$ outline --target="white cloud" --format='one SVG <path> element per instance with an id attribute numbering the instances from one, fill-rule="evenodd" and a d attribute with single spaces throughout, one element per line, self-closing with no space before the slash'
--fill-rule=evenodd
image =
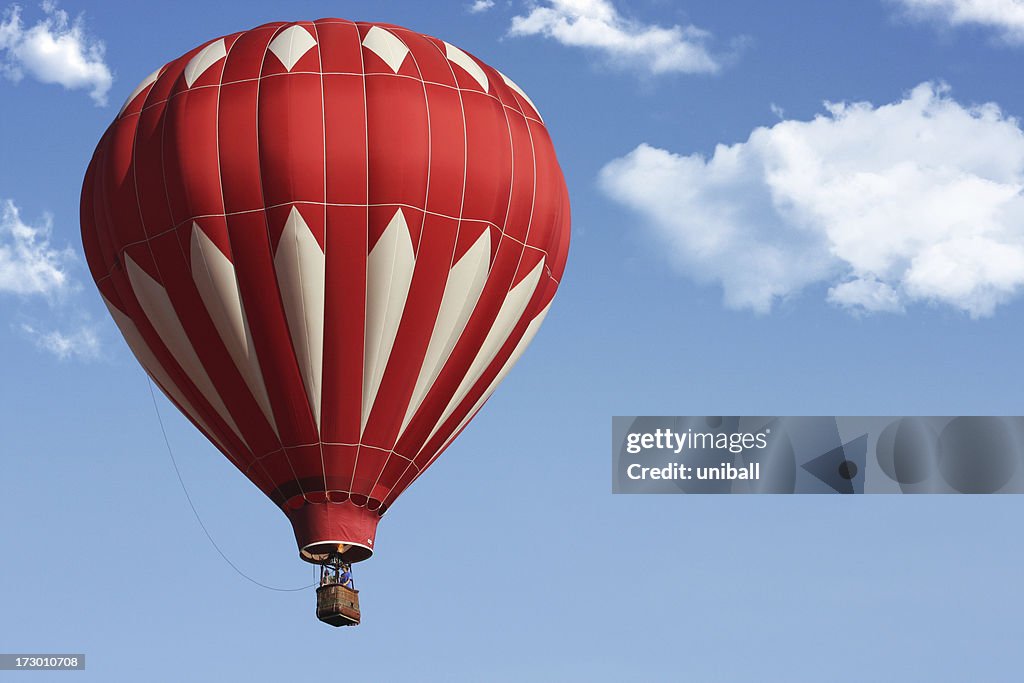
<path id="1" fill-rule="evenodd" d="M 855 311 L 860 310 L 867 312 L 904 312 L 904 306 L 897 291 L 890 284 L 868 277 L 855 279 L 836 284 L 828 290 L 828 300 L 841 306 L 846 307 Z"/>
<path id="2" fill-rule="evenodd" d="M 711 157 L 676 154 L 644 144 L 604 166 L 599 181 L 607 194 L 635 210 L 664 245 L 677 268 L 698 281 L 721 284 L 727 306 L 767 312 L 778 299 L 789 297 L 812 285 L 827 286 L 831 303 L 864 311 L 900 311 L 913 302 L 948 304 L 975 317 L 990 315 L 997 306 L 1019 294 L 1024 283 L 1024 137 L 1017 120 L 1004 114 L 997 105 L 963 106 L 951 97 L 947 86 L 924 83 L 896 102 L 876 107 L 867 102 L 826 104 L 826 112 L 809 121 L 788 120 L 754 130 L 744 143 L 717 146 Z"/>
<path id="3" fill-rule="evenodd" d="M 954 27 L 969 25 L 985 27 L 997 30 L 1003 39 L 1010 43 L 1024 44 L 1024 2 L 1020 0 L 897 0 L 911 17 L 940 21 Z"/>
<path id="4" fill-rule="evenodd" d="M 105 43 L 86 36 L 82 16 L 71 20 L 67 12 L 58 8 L 55 2 L 48 0 L 41 5 L 45 16 L 29 28 L 22 20 L 20 5 L 12 5 L 4 12 L 0 28 L 0 68 L 8 78 L 18 82 L 26 74 L 44 83 L 58 84 L 68 89 L 90 89 L 90 95 L 97 105 L 105 105 L 114 78 L 104 59 Z"/>
<path id="5" fill-rule="evenodd" d="M 60 250 L 51 246 L 52 218 L 47 214 L 34 226 L 23 221 L 18 206 L 11 200 L 3 200 L 0 204 L 0 294 L 19 296 L 25 304 L 31 296 L 43 297 L 49 308 L 57 313 L 57 318 L 66 319 L 67 304 L 75 302 L 70 297 L 80 288 L 68 272 L 77 258 L 70 248 Z M 42 330 L 35 324 L 21 323 L 20 330 L 40 348 L 54 354 L 62 360 L 71 358 L 90 359 L 98 357 L 100 352 L 100 339 L 87 316 L 79 311 L 75 313 L 79 323 L 70 332 L 56 329 Z"/>
<path id="6" fill-rule="evenodd" d="M 16 205 L 10 199 L 0 203 L 0 292 L 28 295 L 32 294 L 55 295 L 66 291 L 70 284 L 66 269 L 68 262 L 75 257 L 70 250 L 57 250 L 52 247 L 49 240 L 52 229 L 52 218 L 45 215 L 40 224 L 33 226 L 24 222 Z"/>
<path id="7" fill-rule="evenodd" d="M 476 1 L 469 5 L 467 9 L 471 13 L 482 13 L 494 7 L 495 3 L 493 0 L 474 0 Z"/>
<path id="8" fill-rule="evenodd" d="M 621 15 L 610 0 L 551 0 L 540 4 L 533 4 L 526 15 L 514 17 L 508 34 L 512 36 L 539 35 L 554 39 L 564 45 L 594 49 L 604 54 L 613 64 L 636 68 L 653 74 L 676 73 L 715 73 L 722 67 L 720 61 L 710 53 L 707 44 L 711 37 L 708 32 L 691 25 L 683 27 L 676 25 L 669 27 L 645 24 Z"/>
<path id="9" fill-rule="evenodd" d="M 59 330 L 41 331 L 29 324 L 22 324 L 21 329 L 32 338 L 37 347 L 55 355 L 62 360 L 73 358 L 88 360 L 98 358 L 100 354 L 100 339 L 91 327 L 81 327 L 68 333 Z"/>

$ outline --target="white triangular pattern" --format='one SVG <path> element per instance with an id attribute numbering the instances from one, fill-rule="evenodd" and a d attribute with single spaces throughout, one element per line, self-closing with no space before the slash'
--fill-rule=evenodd
<path id="1" fill-rule="evenodd" d="M 523 354 L 535 336 L 550 309 L 551 303 L 549 303 L 542 312 L 531 321 L 506 363 L 473 407 L 460 422 L 440 447 L 421 469 L 413 481 L 447 448 L 465 426 L 479 411 L 487 400 L 491 396 Z M 431 436 L 437 432 L 436 428 Z"/>
<path id="2" fill-rule="evenodd" d="M 361 429 L 365 427 L 377 395 L 394 343 L 404 311 L 415 265 L 415 258 L 408 225 L 402 210 L 398 209 L 378 241 L 369 254 L 367 261 L 363 384 Z"/>
<path id="3" fill-rule="evenodd" d="M 200 76 L 215 63 L 226 56 L 226 48 L 224 39 L 218 39 L 205 47 L 192 58 L 186 66 L 184 70 L 184 75 L 187 86 L 191 87 Z"/>
<path id="4" fill-rule="evenodd" d="M 494 322 L 478 351 L 466 374 L 438 422 L 428 437 L 428 441 L 436 432 L 458 406 L 489 366 L 521 318 L 538 285 L 546 260 L 542 258 L 531 272 L 509 291 L 499 310 Z"/>
<path id="5" fill-rule="evenodd" d="M 397 74 L 409 51 L 408 47 L 396 36 L 390 32 L 377 26 L 372 26 L 363 40 L 362 45 L 376 54 Z"/>
<path id="6" fill-rule="evenodd" d="M 131 287 L 143 311 L 161 340 L 183 371 L 218 414 L 245 444 L 245 440 L 204 367 L 175 310 L 165 288 L 148 274 L 130 257 L 125 256 L 125 263 Z"/>
<path id="7" fill-rule="evenodd" d="M 102 298 L 111 316 L 138 362 L 163 391 L 179 404 L 182 408 L 204 431 L 218 446 L 226 454 L 230 457 L 230 452 L 214 433 L 166 372 L 147 344 L 136 326 L 129 316 L 118 309 L 104 297 Z"/>
<path id="8" fill-rule="evenodd" d="M 484 92 L 488 92 L 489 82 L 486 74 L 476 61 L 466 53 L 460 49 L 449 43 L 445 42 L 446 54 L 446 58 L 462 68 L 479 83 Z"/>
<path id="9" fill-rule="evenodd" d="M 193 222 L 190 254 L 193 279 L 208 312 L 220 336 L 261 410 L 277 435 L 278 431 L 243 304 L 234 265 L 209 238 L 197 224 Z"/>
<path id="10" fill-rule="evenodd" d="M 321 420 L 325 285 L 326 261 L 324 252 L 297 209 L 293 206 L 286 221 L 274 260 L 275 270 L 292 341 L 302 375 L 313 417 L 318 428 Z"/>
<path id="11" fill-rule="evenodd" d="M 476 241 L 450 270 L 432 333 L 407 411 L 399 432 L 399 436 L 403 433 L 448 359 L 464 329 L 476 305 L 486 280 L 490 263 L 490 231 L 486 229 Z"/>
<path id="12" fill-rule="evenodd" d="M 119 112 L 119 115 L 123 113 L 128 106 L 151 84 L 155 82 L 159 77 L 164 67 L 160 67 L 140 82 L 124 102 Z"/>
<path id="13" fill-rule="evenodd" d="M 512 89 L 522 97 L 531 105 L 539 118 L 543 121 L 543 118 L 534 102 L 530 98 L 521 87 L 501 72 L 499 73 L 506 85 Z"/>
<path id="14" fill-rule="evenodd" d="M 293 25 L 278 34 L 270 44 L 268 48 L 281 62 L 289 73 L 298 60 L 316 45 L 316 41 L 304 27 L 297 25 Z"/>

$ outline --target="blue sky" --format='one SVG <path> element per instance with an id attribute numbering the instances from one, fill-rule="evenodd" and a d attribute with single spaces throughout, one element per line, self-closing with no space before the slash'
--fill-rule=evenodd
<path id="1" fill-rule="evenodd" d="M 1017 414 L 1024 371 L 1019 363 L 1024 281 L 1024 94 L 1019 86 L 1024 46 L 1024 3 L 1017 0 L 866 0 L 854 3 L 664 0 L 459 3 L 381 2 L 200 3 L 8 5 L 0 26 L 0 339 L 4 580 L 0 586 L 0 651 L 85 651 L 88 680 L 135 680 L 142 671 L 164 679 L 279 680 L 296 672 L 396 680 L 1012 681 L 1021 611 L 1018 501 L 1010 497 L 612 497 L 608 439 L 614 414 Z M 125 96 L 154 68 L 212 37 L 271 21 L 333 16 L 400 24 L 456 43 L 514 78 L 538 105 L 553 136 L 574 204 L 573 246 L 553 312 L 528 353 L 466 432 L 381 522 L 376 557 L 356 569 L 366 620 L 358 629 L 335 632 L 312 619 L 312 593 L 271 593 L 240 579 L 205 540 L 173 475 L 144 376 L 110 322 L 87 274 L 78 237 L 78 192 L 91 151 Z M 235 563 L 261 582 L 288 587 L 309 583 L 286 520 L 161 397 L 160 409 L 185 480 L 210 532 Z M 148 539 L 145 555 L 124 554 L 128 540 Z"/>

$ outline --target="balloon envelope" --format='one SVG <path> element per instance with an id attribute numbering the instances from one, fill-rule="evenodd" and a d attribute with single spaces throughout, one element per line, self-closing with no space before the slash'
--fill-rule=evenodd
<path id="1" fill-rule="evenodd" d="M 324 19 L 312 22 L 274 23 L 212 40 L 155 71 L 133 92 L 99 143 L 85 176 L 81 208 L 82 235 L 89 267 L 112 316 L 141 365 L 177 407 L 256 485 L 290 517 L 303 559 L 318 561 L 342 544 L 350 561 L 370 557 L 378 519 L 454 439 L 494 390 L 537 332 L 562 276 L 569 242 L 569 204 L 564 181 L 544 122 L 525 92 L 503 74 L 444 41 L 391 25 Z"/>

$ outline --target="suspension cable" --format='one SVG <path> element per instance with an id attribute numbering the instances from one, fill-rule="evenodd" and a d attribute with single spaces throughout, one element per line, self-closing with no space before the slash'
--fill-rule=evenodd
<path id="1" fill-rule="evenodd" d="M 269 590 L 280 592 L 294 592 L 306 590 L 316 585 L 315 583 L 295 588 L 282 588 L 265 584 L 249 576 L 231 561 L 216 542 L 201 518 L 185 484 L 180 470 L 173 453 L 154 391 L 152 379 L 147 376 L 149 390 L 167 451 L 183 492 L 196 520 L 210 543 L 226 563 L 240 576 L 259 587 Z"/>

